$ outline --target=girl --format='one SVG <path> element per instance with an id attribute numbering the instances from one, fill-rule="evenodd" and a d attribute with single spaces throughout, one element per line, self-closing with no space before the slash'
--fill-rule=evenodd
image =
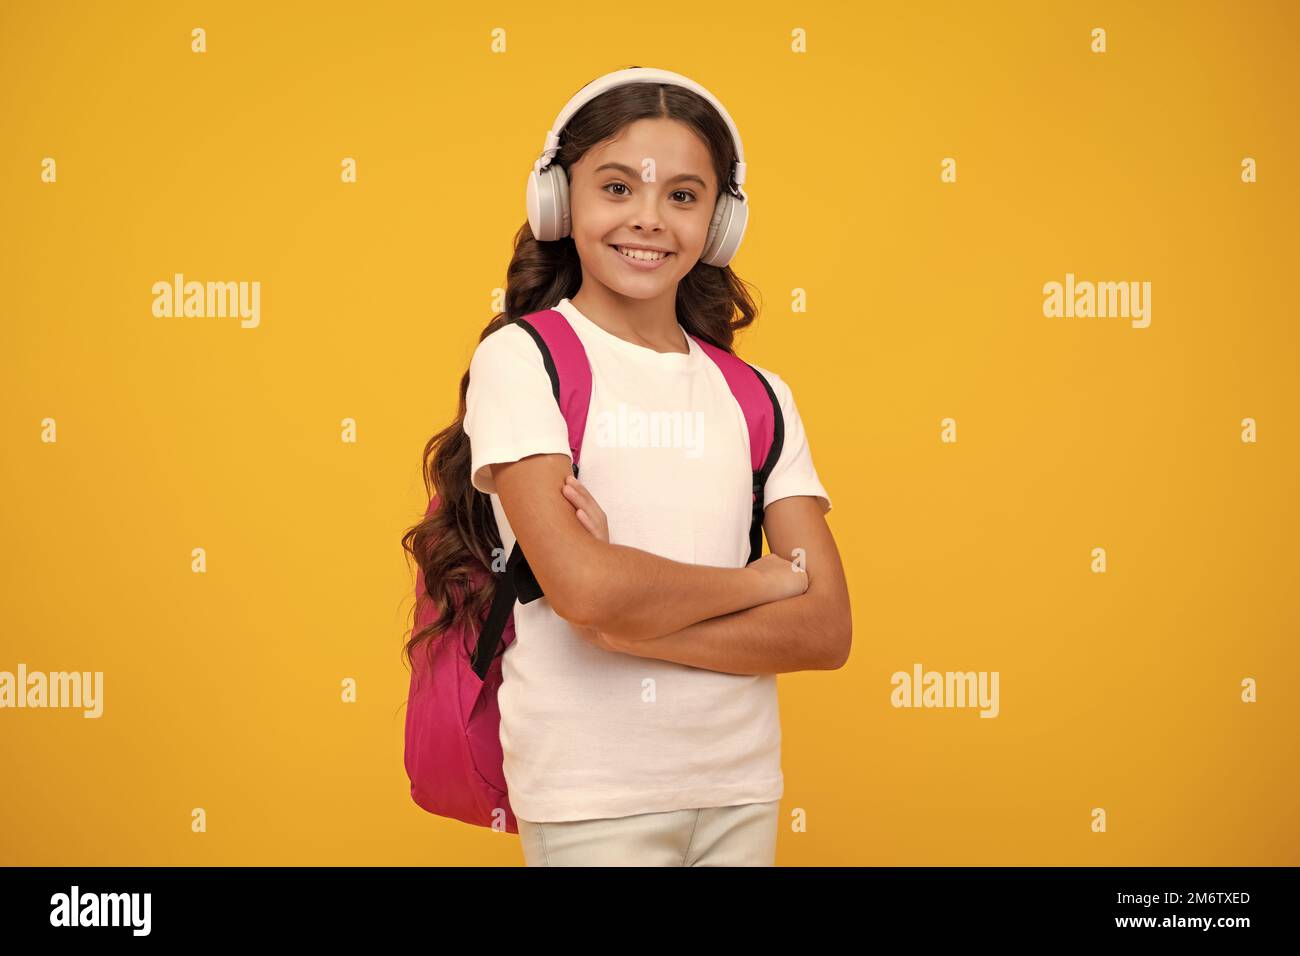
<path id="1" fill-rule="evenodd" d="M 735 248 L 719 250 L 715 214 L 742 196 L 743 158 L 735 128 L 708 92 L 679 74 L 633 67 L 590 83 L 570 102 L 553 132 L 555 174 L 565 178 L 555 213 L 560 238 L 537 240 L 538 198 L 530 184 L 530 222 L 519 230 L 507 276 L 505 311 L 486 326 L 460 385 L 460 415 L 425 448 L 426 478 L 443 505 L 404 538 L 445 618 L 485 612 L 493 594 L 472 594 L 460 608 L 456 599 L 471 567 L 490 567 L 494 550 L 519 543 L 546 597 L 514 607 L 515 639 L 505 650 L 498 698 L 504 771 L 527 865 L 773 865 L 782 779 L 776 672 L 839 668 L 848 657 L 851 629 L 849 595 L 835 544 L 823 516 L 832 504 L 817 475 L 791 390 L 777 374 L 758 367 L 780 404 L 784 429 L 781 453 L 764 486 L 763 526 L 772 553 L 750 564 L 751 464 L 746 423 L 722 373 L 694 337 L 730 352 L 735 332 L 752 324 L 756 309 L 728 261 Z M 546 308 L 560 311 L 580 340 L 592 370 L 592 389 L 578 482 L 573 475 L 568 431 L 537 344 L 515 319 Z M 637 426 L 666 421 L 681 426 L 669 433 Z M 413 634 L 409 650 L 437 633 Z"/>

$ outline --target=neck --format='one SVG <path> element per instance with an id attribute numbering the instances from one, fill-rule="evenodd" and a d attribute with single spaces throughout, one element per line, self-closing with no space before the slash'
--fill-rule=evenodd
<path id="1" fill-rule="evenodd" d="M 637 299 L 624 296 L 588 278 L 570 299 L 574 306 L 594 323 L 614 335 L 634 344 L 664 353 L 687 354 L 690 350 L 683 332 L 678 326 L 675 304 L 676 286 L 662 296 L 652 299 Z"/>

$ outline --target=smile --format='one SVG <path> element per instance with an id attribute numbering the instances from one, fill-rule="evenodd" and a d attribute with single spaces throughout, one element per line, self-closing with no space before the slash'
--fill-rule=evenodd
<path id="1" fill-rule="evenodd" d="M 656 252 L 647 250 L 629 249 L 619 246 L 611 246 L 623 261 L 631 267 L 644 271 L 656 269 L 674 255 L 673 253 Z"/>

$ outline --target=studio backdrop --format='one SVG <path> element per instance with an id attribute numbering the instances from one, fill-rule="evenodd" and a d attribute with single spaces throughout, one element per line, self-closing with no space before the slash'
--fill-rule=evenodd
<path id="1" fill-rule="evenodd" d="M 0 340 L 4 629 L 0 635 L 0 863 L 11 865 L 521 864 L 518 837 L 432 816 L 413 803 L 401 760 L 414 577 L 399 540 L 428 504 L 419 470 L 425 441 L 455 418 L 460 377 L 501 298 L 514 235 L 525 220 L 524 181 L 558 108 L 590 78 L 636 63 L 688 74 L 725 102 L 744 138 L 751 219 L 733 268 L 754 289 L 761 315 L 735 342 L 741 358 L 778 372 L 796 395 L 852 591 L 853 653 L 843 669 L 780 675 L 784 784 L 779 864 L 1298 864 L 1298 604 L 1300 341 L 1295 306 L 1300 15 L 1293 3 L 570 4 L 19 2 L 0 10 Z"/>

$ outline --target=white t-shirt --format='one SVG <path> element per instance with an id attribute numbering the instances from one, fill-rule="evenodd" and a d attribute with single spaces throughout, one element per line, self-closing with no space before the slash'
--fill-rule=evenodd
<path id="1" fill-rule="evenodd" d="M 516 638 L 503 654 L 499 707 L 505 778 L 514 814 L 528 821 L 565 821 L 777 800 L 783 795 L 776 675 L 736 675 L 608 651 L 586 642 L 543 598 L 514 607 Z M 577 476 L 608 516 L 610 541 L 686 563 L 726 567 L 748 564 L 752 475 L 745 417 L 715 362 L 687 335 L 690 354 L 662 353 L 625 341 L 590 321 L 565 297 L 554 307 L 567 318 L 585 348 L 592 374 L 592 394 Z M 463 427 L 471 442 L 473 487 L 490 495 L 506 555 L 516 542 L 487 467 L 544 452 L 570 455 L 566 422 L 554 398 L 540 350 L 526 330 L 510 323 L 481 340 L 473 354 Z M 788 385 L 774 373 L 755 366 L 769 381 L 784 413 L 784 448 L 765 486 L 765 503 L 797 495 L 819 496 L 824 513 L 832 504 L 814 468 L 805 432 Z"/>

